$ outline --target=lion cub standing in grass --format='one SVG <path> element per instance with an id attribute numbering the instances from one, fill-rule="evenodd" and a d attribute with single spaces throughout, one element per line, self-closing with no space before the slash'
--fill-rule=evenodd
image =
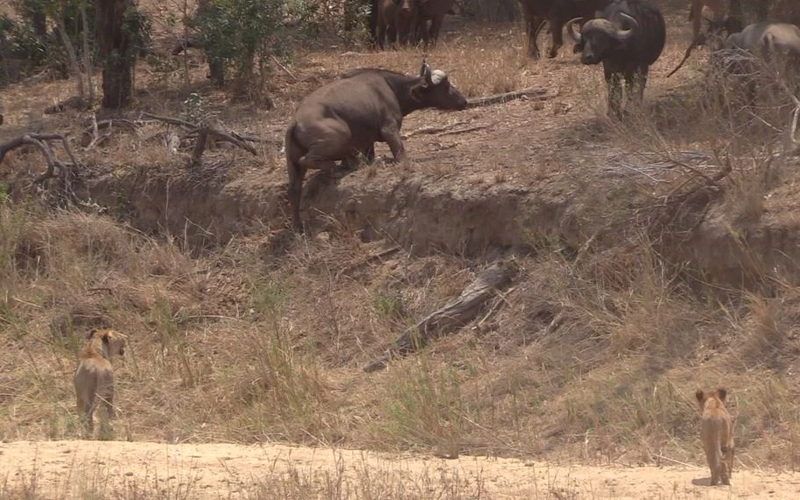
<path id="1" fill-rule="evenodd" d="M 711 485 L 716 486 L 720 481 L 725 485 L 729 485 L 732 473 L 734 450 L 733 430 L 731 417 L 724 404 L 727 393 L 726 389 L 720 388 L 714 391 L 708 392 L 697 390 L 696 395 L 701 413 L 701 440 L 711 472 Z"/>
<path id="2" fill-rule="evenodd" d="M 91 435 L 93 431 L 93 414 L 100 401 L 107 408 L 108 421 L 114 417 L 114 379 L 113 368 L 110 361 L 113 355 L 123 356 L 126 344 L 127 336 L 113 330 L 103 330 L 93 329 L 89 334 L 88 338 L 89 342 L 82 351 L 80 357 L 80 362 L 74 377 L 74 382 L 77 399 L 77 409 L 87 431 Z"/>

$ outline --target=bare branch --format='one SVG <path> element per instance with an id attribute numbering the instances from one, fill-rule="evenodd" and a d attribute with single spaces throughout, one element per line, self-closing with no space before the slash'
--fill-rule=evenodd
<path id="1" fill-rule="evenodd" d="M 199 126 L 186 121 L 175 118 L 170 117 L 166 117 L 145 112 L 141 115 L 152 119 L 183 127 L 189 128 L 194 130 L 199 128 Z"/>
<path id="2" fill-rule="evenodd" d="M 472 108 L 477 107 L 507 102 L 513 100 L 523 98 L 523 97 L 541 101 L 551 99 L 557 96 L 559 93 L 548 94 L 548 89 L 537 87 L 532 87 L 524 89 L 506 93 L 472 99 L 468 100 L 468 108 Z"/>
<path id="3" fill-rule="evenodd" d="M 297 82 L 299 81 L 298 77 L 294 75 L 291 71 L 278 61 L 276 57 L 273 55 L 274 56 L 270 56 L 273 62 L 288 75 L 292 78 Z"/>
<path id="4" fill-rule="evenodd" d="M 46 172 L 33 181 L 38 184 L 54 176 L 54 172 L 57 166 L 62 172 L 62 175 L 66 176 L 66 169 L 64 164 L 57 160 L 48 141 L 61 141 L 74 166 L 79 166 L 78 160 L 73 151 L 66 135 L 58 134 L 26 134 L 1 144 L 0 145 L 0 162 L 1 164 L 7 152 L 27 144 L 33 145 L 41 151 L 45 158 L 47 166 Z"/>
<path id="5" fill-rule="evenodd" d="M 254 155 L 257 155 L 257 151 L 250 145 L 217 128 L 209 126 L 206 126 L 199 129 L 196 143 L 191 157 L 190 164 L 194 165 L 198 163 L 204 151 L 207 141 L 208 135 L 212 135 L 224 141 L 229 142 L 249 152 Z"/>

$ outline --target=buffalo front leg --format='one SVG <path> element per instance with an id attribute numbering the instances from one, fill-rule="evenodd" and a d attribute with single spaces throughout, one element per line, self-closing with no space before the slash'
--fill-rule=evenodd
<path id="1" fill-rule="evenodd" d="M 643 101 L 644 91 L 646 85 L 648 74 L 648 67 L 643 67 L 632 73 L 626 75 L 626 91 L 628 100 L 636 103 L 637 107 L 641 105 Z"/>
<path id="2" fill-rule="evenodd" d="M 403 142 L 397 127 L 391 126 L 389 127 L 385 127 L 382 131 L 382 138 L 388 145 L 396 162 L 402 163 L 406 161 L 407 159 Z"/>
<path id="3" fill-rule="evenodd" d="M 528 40 L 528 53 L 531 58 L 538 59 L 540 55 L 537 42 L 538 27 L 540 23 L 545 22 L 537 16 L 526 17 L 526 33 Z"/>
<path id="4" fill-rule="evenodd" d="M 563 44 L 563 23 L 560 19 L 556 18 L 551 18 L 549 22 L 551 29 L 552 41 L 552 45 L 548 53 L 548 58 L 555 58 Z"/>
<path id="5" fill-rule="evenodd" d="M 387 33 L 387 28 L 385 23 L 381 22 L 377 25 L 376 34 L 376 43 L 378 47 L 382 50 L 386 49 L 384 43 Z"/>
<path id="6" fill-rule="evenodd" d="M 622 75 L 619 73 L 610 73 L 606 72 L 606 79 L 608 91 L 608 112 L 618 118 L 618 119 L 622 117 L 621 111 L 622 107 L 623 92 L 622 85 Z"/>

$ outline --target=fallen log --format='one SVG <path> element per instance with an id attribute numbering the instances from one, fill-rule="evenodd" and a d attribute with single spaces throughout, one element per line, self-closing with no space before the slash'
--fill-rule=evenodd
<path id="1" fill-rule="evenodd" d="M 406 355 L 419 349 L 429 342 L 466 324 L 477 316 L 485 302 L 496 295 L 497 291 L 510 283 L 519 270 L 514 261 L 496 263 L 485 270 L 469 285 L 462 292 L 459 296 L 423 319 L 413 327 L 407 330 L 380 356 L 363 367 L 364 372 L 374 372 L 386 368 L 388 361 L 393 358 Z"/>
<path id="2" fill-rule="evenodd" d="M 467 107 L 471 108 L 502 103 L 525 97 L 534 97 L 537 101 L 547 100 L 556 97 L 557 93 L 548 94 L 548 89 L 537 87 L 532 87 L 524 89 L 490 96 L 469 99 Z"/>

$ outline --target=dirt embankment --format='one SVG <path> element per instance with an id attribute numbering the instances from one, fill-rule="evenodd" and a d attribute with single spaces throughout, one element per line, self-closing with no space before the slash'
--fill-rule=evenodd
<path id="1" fill-rule="evenodd" d="M 228 444 L 183 444 L 70 441 L 20 442 L 0 444 L 0 479 L 8 489 L 27 488 L 39 498 L 71 498 L 83 492 L 125 498 L 134 495 L 192 498 L 238 498 L 250 495 L 292 491 L 302 486 L 308 494 L 329 494 L 333 483 L 344 489 L 370 488 L 374 491 L 392 491 L 398 487 L 427 488 L 432 494 L 447 490 L 450 498 L 512 498 L 541 499 L 549 498 L 680 499 L 767 499 L 792 498 L 800 495 L 800 474 L 735 470 L 731 487 L 708 487 L 707 470 L 697 467 L 670 466 L 575 466 L 497 458 L 471 457 L 449 460 L 409 455 L 383 454 L 369 451 L 281 446 L 247 446 Z"/>

